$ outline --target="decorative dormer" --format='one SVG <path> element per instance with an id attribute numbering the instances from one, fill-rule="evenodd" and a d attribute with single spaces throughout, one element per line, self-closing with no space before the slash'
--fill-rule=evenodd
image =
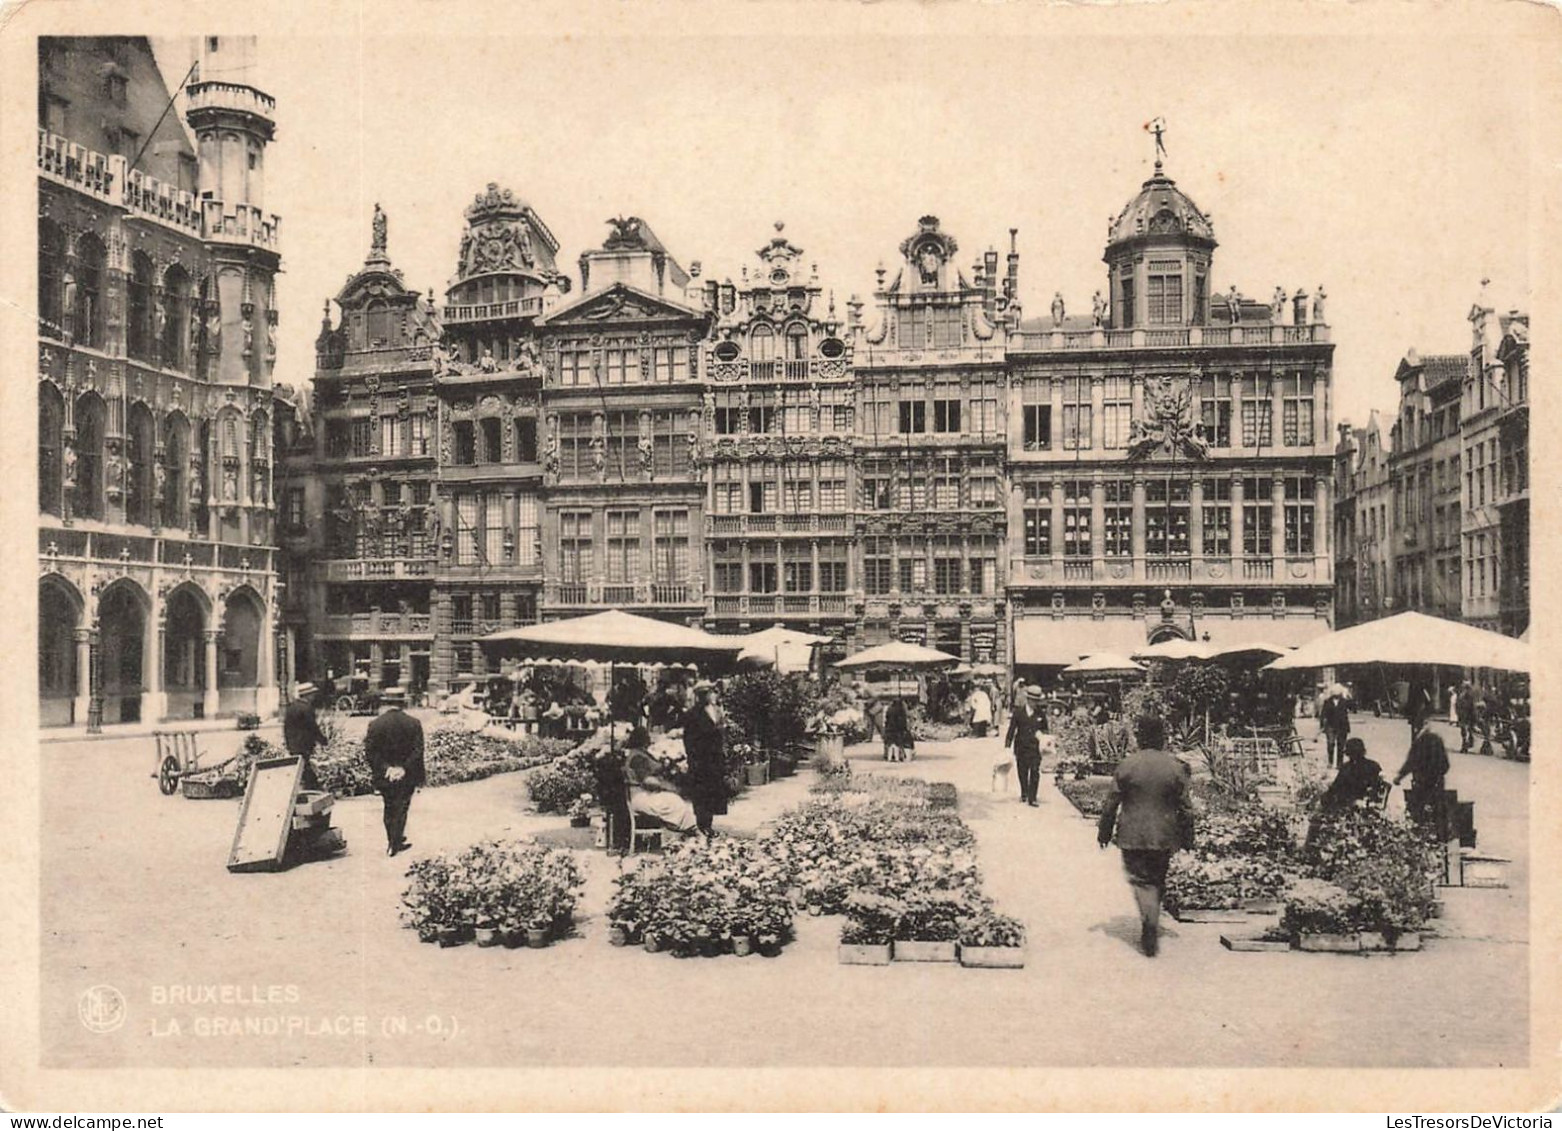
<path id="1" fill-rule="evenodd" d="M 910 268 L 906 289 L 908 293 L 927 292 L 946 292 L 958 289 L 964 284 L 956 267 L 954 280 L 950 280 L 947 274 L 959 246 L 953 237 L 941 231 L 938 216 L 926 215 L 918 220 L 919 230 L 901 243 L 900 252 Z M 900 278 L 891 289 L 898 289 Z"/>
<path id="2" fill-rule="evenodd" d="M 1110 270 L 1110 325 L 1115 328 L 1204 325 L 1210 321 L 1209 283 L 1215 240 L 1211 219 L 1163 172 L 1163 122 L 1155 120 L 1156 149 L 1154 174 L 1110 223 L 1104 259 Z"/>

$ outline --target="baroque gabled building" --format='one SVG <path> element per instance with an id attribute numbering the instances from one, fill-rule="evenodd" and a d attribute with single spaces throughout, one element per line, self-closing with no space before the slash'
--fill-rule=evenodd
<path id="1" fill-rule="evenodd" d="M 557 268 L 558 242 L 538 213 L 509 189 L 490 183 L 466 210 L 455 272 L 447 287 L 443 318 L 446 339 L 436 350 L 436 384 L 440 405 L 438 465 L 440 505 L 434 680 L 441 687 L 457 676 L 483 673 L 482 656 L 474 641 L 488 632 L 537 621 L 542 600 L 543 553 L 541 392 L 544 374 L 538 324 L 571 290 L 571 280 Z"/>
<path id="2" fill-rule="evenodd" d="M 880 268 L 873 327 L 857 327 L 853 339 L 856 394 L 857 533 L 861 598 L 845 637 L 848 652 L 897 638 L 982 661 L 1006 659 L 1005 605 L 999 564 L 1005 555 L 1006 336 L 1018 323 L 1018 257 L 1011 247 L 1006 274 L 999 279 L 996 250 L 984 253 L 967 280 L 956 261 L 959 245 L 934 216 L 924 216 L 899 248 L 903 265 L 887 284 Z"/>
<path id="3" fill-rule="evenodd" d="M 776 235 L 756 253 L 757 268 L 743 271 L 741 285 L 711 280 L 705 284 L 704 304 L 715 320 L 704 349 L 707 382 L 702 413 L 702 466 L 707 494 L 707 518 L 704 529 L 708 560 L 707 624 L 716 631 L 749 632 L 779 624 L 836 637 L 852 619 L 859 568 L 853 561 L 854 439 L 855 417 L 851 346 L 832 299 L 827 303 L 815 270 L 776 224 Z"/>
<path id="4" fill-rule="evenodd" d="M 40 697 L 44 725 L 113 723 L 274 709 L 278 700 L 272 490 L 275 426 L 294 411 L 272 391 L 278 320 L 273 286 L 280 264 L 277 217 L 264 211 L 264 159 L 274 135 L 274 100 L 252 84 L 254 41 L 206 36 L 187 85 L 170 90 L 148 40 L 137 37 L 42 38 L 39 42 L 38 184 Z"/>
<path id="5" fill-rule="evenodd" d="M 603 245 L 581 255 L 582 296 L 549 312 L 538 326 L 538 346 L 545 365 L 542 541 L 546 578 L 542 613 L 548 619 L 616 607 L 687 622 L 702 616 L 706 607 L 704 556 L 705 486 L 702 470 L 704 361 L 699 347 L 710 327 L 710 314 L 690 301 L 690 276 L 668 252 L 644 220 L 616 218 Z"/>
<path id="6" fill-rule="evenodd" d="M 280 506 L 285 578 L 304 573 L 306 592 L 293 582 L 286 587 L 289 620 L 302 608 L 304 621 L 294 629 L 299 670 L 337 679 L 364 672 L 379 684 L 424 686 L 430 677 L 438 520 L 436 506 L 438 401 L 434 394 L 433 345 L 441 339 L 441 327 L 431 301 L 408 287 L 388 256 L 388 220 L 376 205 L 368 256 L 334 297 L 340 315 L 333 324 L 328 300 L 318 336 L 312 410 L 313 476 L 297 475 L 290 463 Z"/>
<path id="7" fill-rule="evenodd" d="M 1107 286 L 1094 294 L 1089 315 L 1070 315 L 1060 294 L 1041 318 L 1023 322 L 1008 342 L 1010 401 L 1007 594 L 1013 608 L 1014 662 L 1022 668 L 1064 665 L 1093 650 L 1128 653 L 1148 642 L 1179 636 L 1225 645 L 1261 641 L 1291 646 L 1328 630 L 1332 595 L 1329 399 L 1332 357 L 1321 287 L 1316 295 L 1277 289 L 1269 302 L 1245 299 L 1233 284 L 1225 295 L 1214 296 L 1215 235 L 1210 219 L 1157 164 L 1153 175 L 1109 224 L 1105 254 Z"/>

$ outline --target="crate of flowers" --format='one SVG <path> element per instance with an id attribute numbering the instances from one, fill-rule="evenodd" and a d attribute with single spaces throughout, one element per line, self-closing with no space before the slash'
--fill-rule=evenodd
<path id="1" fill-rule="evenodd" d="M 1022 968 L 1025 964 L 1026 933 L 1024 924 L 1016 918 L 988 909 L 984 909 L 961 921 L 959 927 L 959 961 L 962 966 L 985 968 Z"/>
<path id="2" fill-rule="evenodd" d="M 475 939 L 481 945 L 543 947 L 569 933 L 584 878 L 572 853 L 526 841 L 493 841 L 477 843 L 458 853 L 441 854 L 413 862 L 407 873 L 411 883 L 402 896 L 401 922 L 417 931 L 420 940 L 451 947 Z"/>

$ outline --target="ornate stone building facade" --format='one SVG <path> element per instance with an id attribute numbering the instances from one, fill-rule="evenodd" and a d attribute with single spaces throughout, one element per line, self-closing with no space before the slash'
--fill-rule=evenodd
<path id="1" fill-rule="evenodd" d="M 1393 567 L 1391 528 L 1392 493 L 1388 469 L 1390 450 L 1384 439 L 1378 414 L 1374 409 L 1363 428 L 1355 428 L 1346 421 L 1338 425 L 1339 439 L 1335 449 L 1334 498 L 1335 628 L 1346 627 L 1391 613 Z"/>
<path id="2" fill-rule="evenodd" d="M 702 450 L 698 461 L 706 480 L 708 514 L 704 532 L 708 556 L 707 622 L 714 631 L 749 632 L 781 623 L 806 631 L 838 637 L 854 619 L 859 570 L 853 533 L 856 492 L 854 459 L 856 410 L 850 337 L 800 249 L 786 239 L 778 222 L 775 236 L 758 252 L 755 273 L 744 270 L 741 283 L 707 281 L 703 304 L 714 316 L 713 332 L 703 346 L 707 379 L 701 416 Z"/>
<path id="3" fill-rule="evenodd" d="M 620 606 L 729 633 L 782 623 L 826 635 L 841 654 L 894 638 L 929 644 L 966 658 L 1048 670 L 1105 647 L 1128 650 L 1167 634 L 1296 644 L 1328 628 L 1332 588 L 1331 353 L 1323 296 L 1279 291 L 1267 303 L 1211 292 L 1216 242 L 1208 219 L 1159 168 L 1110 225 L 1106 277 L 1087 314 L 1070 316 L 1060 295 L 1041 317 L 1022 321 L 1014 231 L 1006 257 L 990 248 L 962 273 L 957 240 L 929 215 L 900 244 L 900 269 L 880 271 L 870 318 L 854 296 L 838 307 L 780 225 L 737 284 L 684 271 L 642 219 L 616 219 L 604 244 L 579 256 L 580 297 L 554 264 L 558 245 L 528 205 L 493 185 L 469 209 L 457 275 L 438 316 L 373 257 L 343 292 L 356 319 L 372 281 L 416 340 L 345 349 L 323 332 L 316 427 L 360 411 L 364 468 L 410 467 L 433 482 L 386 498 L 367 491 L 383 527 L 390 506 L 425 540 L 382 562 L 334 559 L 326 565 L 380 602 L 320 616 L 355 616 L 346 637 L 379 682 L 434 683 L 487 672 L 477 637 L 500 627 Z M 390 460 L 376 444 L 405 399 L 412 420 L 431 389 L 434 445 Z M 357 367 L 379 367 L 376 407 L 351 410 L 330 399 Z M 407 643 L 393 667 L 358 635 L 363 627 Z M 333 446 L 316 444 L 329 485 Z"/>
<path id="4" fill-rule="evenodd" d="M 254 64 L 252 41 L 207 36 L 195 81 L 182 88 L 182 121 L 148 40 L 132 37 L 42 38 L 39 47 L 39 596 L 41 721 L 46 725 L 113 723 L 274 709 L 278 700 L 272 486 L 275 426 L 291 425 L 292 403 L 272 391 L 278 322 L 272 282 L 279 267 L 278 218 L 264 211 L 264 155 L 273 135 L 273 100 L 247 81 Z"/>
<path id="5" fill-rule="evenodd" d="M 690 278 L 642 219 L 615 219 L 605 244 L 580 256 L 583 296 L 548 313 L 538 326 L 538 344 L 547 372 L 542 397 L 544 419 L 542 555 L 546 579 L 542 614 L 549 619 L 617 607 L 688 623 L 706 609 L 704 556 L 705 492 L 702 472 L 704 360 L 699 347 L 709 331 L 711 316 L 690 299 Z"/>
<path id="6" fill-rule="evenodd" d="M 1006 659 L 1006 609 L 999 563 L 1005 558 L 1006 338 L 1018 325 L 1018 257 L 1011 247 L 1006 274 L 1000 281 L 995 250 L 978 259 L 969 281 L 957 265 L 958 244 L 934 216 L 924 216 L 898 249 L 904 264 L 888 284 L 880 270 L 874 326 L 855 330 L 854 366 L 857 401 L 857 481 L 858 601 L 845 638 L 848 652 L 897 638 L 983 661 Z"/>
<path id="7" fill-rule="evenodd" d="M 1328 630 L 1332 595 L 1329 396 L 1332 358 L 1322 294 L 1276 292 L 1268 303 L 1242 298 L 1234 284 L 1225 296 L 1211 297 L 1216 240 L 1209 218 L 1156 164 L 1155 173 L 1110 224 L 1105 254 L 1109 285 L 1094 295 L 1089 315 L 1072 316 L 1058 295 L 1045 316 L 1023 323 L 1009 341 L 1009 548 L 1006 590 L 1013 609 L 1016 666 L 1027 668 L 1066 664 L 1091 651 L 1127 652 L 1169 636 L 1194 637 L 1222 645 L 1261 641 L 1292 646 Z"/>
<path id="8" fill-rule="evenodd" d="M 1393 427 L 1389 469 L 1393 503 L 1392 551 L 1394 583 L 1391 611 L 1411 610 L 1458 620 L 1461 615 L 1460 558 L 1461 504 L 1461 398 L 1471 358 L 1458 354 L 1421 356 L 1412 349 L 1395 372 L 1401 395 L 1398 417 Z"/>

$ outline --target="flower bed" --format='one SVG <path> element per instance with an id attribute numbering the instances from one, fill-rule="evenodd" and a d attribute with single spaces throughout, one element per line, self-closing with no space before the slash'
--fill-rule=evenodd
<path id="1" fill-rule="evenodd" d="M 1195 849 L 1175 854 L 1168 875 L 1165 904 L 1174 915 L 1190 909 L 1235 911 L 1251 900 L 1278 900 L 1301 869 L 1289 816 L 1284 812 L 1252 801 L 1215 796 L 1194 796 Z"/>
<path id="2" fill-rule="evenodd" d="M 1435 848 L 1413 824 L 1370 809 L 1349 808 L 1325 815 L 1302 859 L 1309 877 L 1289 887 L 1281 927 L 1293 936 L 1366 932 L 1384 935 L 1391 944 L 1398 935 L 1419 930 L 1430 917 L 1434 900 Z"/>
<path id="3" fill-rule="evenodd" d="M 583 880 L 573 853 L 522 841 L 492 841 L 478 843 L 458 853 L 438 855 L 413 862 L 406 875 L 412 882 L 402 896 L 401 922 L 417 931 L 421 941 L 446 943 L 463 942 L 480 932 L 495 932 L 513 947 L 526 931 L 557 939 L 568 931 Z"/>
<path id="4" fill-rule="evenodd" d="M 710 843 L 698 839 L 682 844 L 660 860 L 643 860 L 637 868 L 619 875 L 607 915 L 621 941 L 641 941 L 652 951 L 664 950 L 683 957 L 710 956 L 727 952 L 746 953 L 754 947 L 767 954 L 776 954 L 791 936 L 793 909 L 787 897 L 786 871 L 755 842 L 723 837 Z"/>
<path id="5" fill-rule="evenodd" d="M 1077 779 L 1065 779 L 1057 783 L 1057 787 L 1067 800 L 1084 816 L 1091 819 L 1099 818 L 1104 808 L 1106 800 L 1113 787 L 1113 779 L 1104 777 Z"/>

